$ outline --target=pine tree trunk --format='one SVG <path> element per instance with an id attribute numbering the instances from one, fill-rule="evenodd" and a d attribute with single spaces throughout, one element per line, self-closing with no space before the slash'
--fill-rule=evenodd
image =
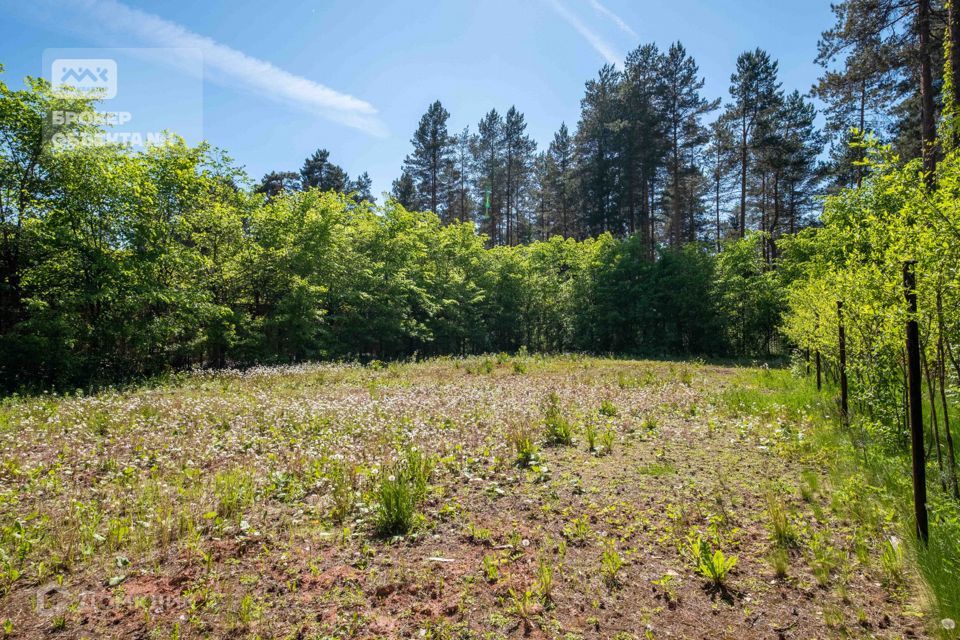
<path id="1" fill-rule="evenodd" d="M 933 177 L 936 166 L 935 148 L 934 95 L 932 72 L 930 9 L 930 0 L 918 0 L 917 25 L 919 39 L 921 114 L 921 135 L 923 166 L 926 173 L 928 184 L 932 184 Z"/>
<path id="2" fill-rule="evenodd" d="M 739 229 L 739 237 L 742 239 L 745 235 L 746 209 L 747 171 L 747 136 L 746 127 L 744 126 L 742 133 L 741 147 L 740 151 L 741 171 L 741 192 L 739 218 L 738 223 Z"/>
<path id="3" fill-rule="evenodd" d="M 773 216 L 770 222 L 769 255 L 769 263 L 773 263 L 776 258 L 776 230 L 779 225 L 781 204 L 779 191 L 780 181 L 779 170 L 774 172 L 773 181 Z"/>
<path id="4" fill-rule="evenodd" d="M 859 110 L 859 131 L 862 138 L 865 127 L 865 113 L 866 91 L 866 82 L 865 78 L 861 78 Z M 862 186 L 863 172 L 864 166 L 858 163 L 856 170 L 856 185 L 858 189 Z M 861 146 L 857 152 L 859 160 L 862 162 L 864 158 L 864 150 Z"/>
<path id="5" fill-rule="evenodd" d="M 719 253 L 721 249 L 721 231 L 720 208 L 721 171 L 721 165 L 722 161 L 721 150 L 718 139 L 717 146 L 717 156 L 715 178 L 715 203 L 716 225 L 716 251 Z"/>

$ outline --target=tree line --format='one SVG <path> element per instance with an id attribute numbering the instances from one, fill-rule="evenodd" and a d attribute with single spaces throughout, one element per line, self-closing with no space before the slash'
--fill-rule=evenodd
<path id="1" fill-rule="evenodd" d="M 53 94 L 43 81 L 29 79 L 20 91 L 0 85 L 0 373 L 3 387 L 66 386 L 143 376 L 189 366 L 241 366 L 319 358 L 385 358 L 519 349 L 635 353 L 766 354 L 779 348 L 778 323 L 796 284 L 810 278 L 794 234 L 817 219 L 819 192 L 841 200 L 882 173 L 866 151 L 889 142 L 890 166 L 918 158 L 930 189 L 949 147 L 930 137 L 930 121 L 953 141 L 954 64 L 955 18 L 951 7 L 919 0 L 852 0 L 835 5 L 837 24 L 822 36 L 819 59 L 826 71 L 816 90 L 827 106 L 827 129 L 818 132 L 810 98 L 782 88 L 775 59 L 759 49 L 738 56 L 726 103 L 703 95 L 703 78 L 682 45 L 643 45 L 628 55 L 623 70 L 607 65 L 587 85 L 575 131 L 562 124 L 547 149 L 538 152 L 520 110 L 490 111 L 475 127 L 451 134 L 443 104 L 432 103 L 416 128 L 410 153 L 387 201 L 376 204 L 365 172 L 353 179 L 321 148 L 304 161 L 300 171 L 271 172 L 255 185 L 222 151 L 175 142 L 138 152 L 116 145 L 60 147 L 49 144 L 52 134 L 96 126 L 46 122 L 49 112 L 91 110 L 90 101 Z M 788 335 L 796 344 L 807 345 L 793 328 Z M 821 237 L 812 229 L 797 238 Z M 944 65 L 932 63 L 944 51 Z"/>
<path id="2" fill-rule="evenodd" d="M 755 353 L 770 348 L 768 341 L 743 335 L 743 330 L 772 332 L 776 311 L 745 306 L 751 285 L 774 286 L 753 251 L 731 251 L 719 259 L 697 246 L 665 251 L 652 263 L 638 238 L 615 239 L 610 233 L 582 240 L 553 238 L 524 245 L 488 247 L 469 221 L 445 223 L 434 213 L 409 211 L 393 200 L 379 205 L 315 186 L 271 194 L 238 187 L 241 170 L 207 145 L 167 144 L 136 153 L 114 145 L 55 148 L 44 144 L 44 116 L 59 100 L 42 81 L 32 81 L 27 89 L 14 91 L 0 84 L 0 126 L 6 135 L 3 245 L 4 306 L 0 322 L 0 380 L 6 389 L 39 386 L 63 387 L 139 377 L 191 366 L 241 366 L 325 358 L 364 359 L 509 350 L 722 353 L 729 349 Z"/>
<path id="3" fill-rule="evenodd" d="M 690 242 L 707 241 L 717 248 L 729 237 L 742 238 L 751 228 L 769 234 L 764 253 L 773 261 L 776 237 L 806 225 L 815 215 L 815 198 L 823 173 L 817 159 L 824 142 L 815 125 L 816 110 L 799 91 L 785 92 L 778 78 L 778 63 L 762 50 L 744 52 L 737 60 L 727 103 L 703 96 L 704 80 L 695 61 L 679 41 L 663 52 L 654 44 L 641 45 L 627 56 L 622 71 L 608 64 L 585 87 L 580 119 L 573 132 L 564 122 L 543 151 L 529 135 L 524 114 L 513 105 L 503 114 L 493 108 L 471 129 L 450 131 L 450 114 L 438 100 L 429 105 L 413 134 L 411 151 L 392 186 L 391 197 L 409 210 L 433 210 L 444 223 L 472 221 L 491 246 L 523 244 L 556 236 L 584 239 L 608 232 L 619 238 L 638 233 L 651 260 L 662 246 L 679 247 Z M 296 175 L 273 172 L 264 177 L 260 189 L 268 193 L 315 185 Z M 332 188 L 351 191 L 350 181 L 338 178 Z M 355 188 L 364 197 L 369 197 L 368 185 Z"/>

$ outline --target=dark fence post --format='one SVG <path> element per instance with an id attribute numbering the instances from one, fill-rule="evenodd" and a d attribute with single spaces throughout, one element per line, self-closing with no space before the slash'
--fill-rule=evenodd
<path id="1" fill-rule="evenodd" d="M 818 391 L 821 391 L 822 387 L 821 359 L 820 351 L 818 349 L 815 354 L 816 381 Z"/>
<path id="2" fill-rule="evenodd" d="M 815 360 L 816 376 L 817 390 L 822 391 L 822 375 L 821 356 L 819 348 L 815 352 Z M 819 313 L 815 311 L 815 333 L 819 333 Z"/>
<path id="3" fill-rule="evenodd" d="M 922 393 L 920 349 L 918 323 L 916 318 L 917 310 L 916 281 L 914 267 L 915 261 L 904 262 L 903 271 L 904 292 L 907 305 L 908 316 L 906 324 L 906 342 L 908 373 L 908 386 L 909 416 L 911 435 L 915 514 L 918 537 L 926 544 L 929 536 L 927 508 L 925 455 L 922 406 Z"/>
<path id="4" fill-rule="evenodd" d="M 837 301 L 838 324 L 839 336 L 839 372 L 841 392 L 841 409 L 842 419 L 845 425 L 849 423 L 848 392 L 848 383 L 846 369 L 846 344 L 845 329 L 843 319 L 843 301 Z"/>

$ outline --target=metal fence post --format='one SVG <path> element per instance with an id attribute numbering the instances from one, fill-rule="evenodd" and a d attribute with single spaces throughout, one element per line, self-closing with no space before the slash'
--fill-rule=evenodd
<path id="1" fill-rule="evenodd" d="M 925 544 L 929 539 L 926 487 L 926 477 L 922 397 L 922 389 L 919 332 L 917 318 L 917 307 L 915 261 L 904 262 L 903 272 L 904 293 L 907 305 L 906 342 L 908 373 L 908 407 L 911 436 L 914 500 L 917 534 Z"/>

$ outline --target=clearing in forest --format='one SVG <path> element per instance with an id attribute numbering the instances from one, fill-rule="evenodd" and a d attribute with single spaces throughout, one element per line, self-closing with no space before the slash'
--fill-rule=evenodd
<path id="1" fill-rule="evenodd" d="M 143 388 L 86 396 L 13 398 L 0 405 L 0 616 L 4 637 L 283 638 L 791 638 L 924 636 L 923 608 L 888 513 L 854 477 L 830 472 L 829 398 L 787 371 L 702 364 L 520 355 L 370 366 L 323 365 L 190 375 Z"/>

